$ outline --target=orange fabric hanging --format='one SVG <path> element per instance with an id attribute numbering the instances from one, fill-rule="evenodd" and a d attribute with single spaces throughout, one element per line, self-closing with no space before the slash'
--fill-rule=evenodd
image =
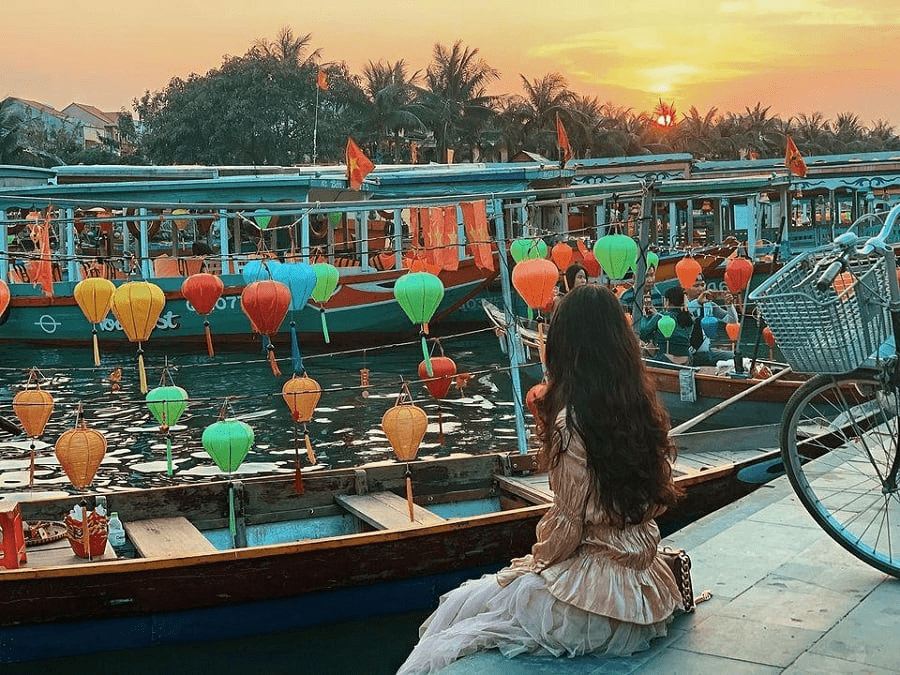
<path id="1" fill-rule="evenodd" d="M 460 204 L 462 212 L 466 239 L 477 266 L 481 269 L 493 272 L 495 268 L 492 255 L 486 215 L 486 204 L 484 200 L 473 202 L 465 202 Z"/>
<path id="2" fill-rule="evenodd" d="M 426 259 L 441 269 L 448 270 L 457 270 L 459 264 L 457 228 L 455 206 L 433 207 L 428 209 L 428 218 L 423 227 L 423 235 L 428 254 Z"/>
<path id="3" fill-rule="evenodd" d="M 53 273 L 49 234 L 51 223 L 52 206 L 48 206 L 45 219 L 43 223 L 39 220 L 33 224 L 28 225 L 31 238 L 40 254 L 39 259 L 28 263 L 29 275 L 35 285 L 40 285 L 43 293 L 48 297 L 53 297 Z"/>

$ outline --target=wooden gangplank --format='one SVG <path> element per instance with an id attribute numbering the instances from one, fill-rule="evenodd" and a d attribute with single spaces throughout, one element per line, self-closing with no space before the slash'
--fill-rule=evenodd
<path id="1" fill-rule="evenodd" d="M 183 517 L 149 519 L 137 521 L 123 522 L 126 533 L 140 556 L 145 558 L 156 557 L 175 557 L 191 554 L 216 552 L 217 550 L 190 521 Z"/>
<path id="2" fill-rule="evenodd" d="M 389 491 L 356 495 L 338 495 L 334 498 L 342 507 L 375 528 L 381 530 L 401 528 L 417 525 L 432 525 L 445 522 L 444 518 L 425 508 L 414 504 L 413 514 L 414 518 L 410 520 L 409 508 L 407 500 Z"/>

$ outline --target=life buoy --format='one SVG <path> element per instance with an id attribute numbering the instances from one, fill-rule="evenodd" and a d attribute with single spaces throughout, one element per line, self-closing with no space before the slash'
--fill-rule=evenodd
<path id="1" fill-rule="evenodd" d="M 152 239 L 160 231 L 161 222 L 158 217 L 156 220 L 148 221 L 148 226 L 147 231 L 148 239 Z M 140 222 L 137 220 L 127 220 L 126 223 L 129 231 L 135 239 L 140 239 Z M 131 208 L 133 209 L 126 209 L 125 213 L 126 217 L 137 217 L 138 213 L 137 209 Z"/>

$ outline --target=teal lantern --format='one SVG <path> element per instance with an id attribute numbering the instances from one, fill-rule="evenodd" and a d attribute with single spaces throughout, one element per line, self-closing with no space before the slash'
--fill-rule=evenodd
<path id="1" fill-rule="evenodd" d="M 204 447 L 222 471 L 230 473 L 240 467 L 254 441 L 254 433 L 250 426 L 239 420 L 231 418 L 220 420 L 210 425 L 204 430 L 201 440 Z M 232 535 L 236 535 L 233 486 L 229 484 L 229 522 Z M 224 418 L 225 406 L 220 414 Z"/>
<path id="2" fill-rule="evenodd" d="M 291 296 L 289 308 L 291 312 L 302 310 L 307 304 L 318 281 L 315 271 L 311 265 L 302 263 L 285 263 L 280 265 L 273 270 L 273 279 L 288 287 Z M 302 373 L 303 369 L 296 329 L 296 323 L 292 315 L 290 323 L 293 369 L 295 373 Z"/>
<path id="3" fill-rule="evenodd" d="M 180 387 L 172 385 L 170 386 L 160 386 L 149 391 L 146 397 L 146 401 L 149 409 L 160 426 L 160 431 L 165 434 L 166 440 L 167 473 L 170 477 L 173 472 L 172 450 L 170 434 L 170 429 L 182 415 L 188 404 L 188 396 L 186 391 Z"/>
<path id="4" fill-rule="evenodd" d="M 701 328 L 705 336 L 711 339 L 715 337 L 718 331 L 719 321 L 716 317 L 707 315 L 701 318 L 700 322 Z"/>
<path id="5" fill-rule="evenodd" d="M 339 278 L 339 274 L 338 270 L 335 266 L 328 263 L 317 263 L 311 266 L 316 276 L 316 282 L 311 293 L 312 299 L 320 304 L 321 320 L 324 338 L 326 343 L 330 343 L 325 314 L 325 309 L 324 305 L 332 296 L 335 292 Z"/>
<path id="6" fill-rule="evenodd" d="M 444 293 L 444 288 L 440 279 L 436 276 L 427 272 L 411 272 L 397 279 L 394 288 L 394 295 L 401 307 L 412 322 L 421 325 L 421 339 L 424 358 L 428 375 L 433 377 L 433 371 L 427 348 L 425 337 L 428 333 L 428 323 L 443 299 Z"/>
<path id="7" fill-rule="evenodd" d="M 521 238 L 513 241 L 510 246 L 510 253 L 516 263 L 526 259 L 542 259 L 547 257 L 548 251 L 546 243 L 541 239 L 537 238 Z"/>
<path id="8" fill-rule="evenodd" d="M 280 261 L 270 259 L 266 260 L 256 258 L 248 261 L 243 267 L 241 271 L 244 280 L 247 285 L 257 281 L 269 280 L 275 278 L 275 272 L 281 265 Z"/>
<path id="9" fill-rule="evenodd" d="M 634 266 L 638 257 L 638 245 L 631 237 L 621 234 L 605 235 L 597 240 L 593 248 L 594 253 L 603 270 L 610 279 L 623 279 L 628 270 Z"/>

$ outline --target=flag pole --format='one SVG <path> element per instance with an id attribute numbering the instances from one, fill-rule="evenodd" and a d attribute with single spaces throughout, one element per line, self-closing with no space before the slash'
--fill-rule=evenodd
<path id="1" fill-rule="evenodd" d="M 318 73 L 317 75 L 317 80 L 315 88 L 316 92 L 315 110 L 314 121 L 313 151 L 312 160 L 314 166 L 317 162 L 317 132 L 318 116 L 319 94 L 320 87 L 318 81 Z"/>

